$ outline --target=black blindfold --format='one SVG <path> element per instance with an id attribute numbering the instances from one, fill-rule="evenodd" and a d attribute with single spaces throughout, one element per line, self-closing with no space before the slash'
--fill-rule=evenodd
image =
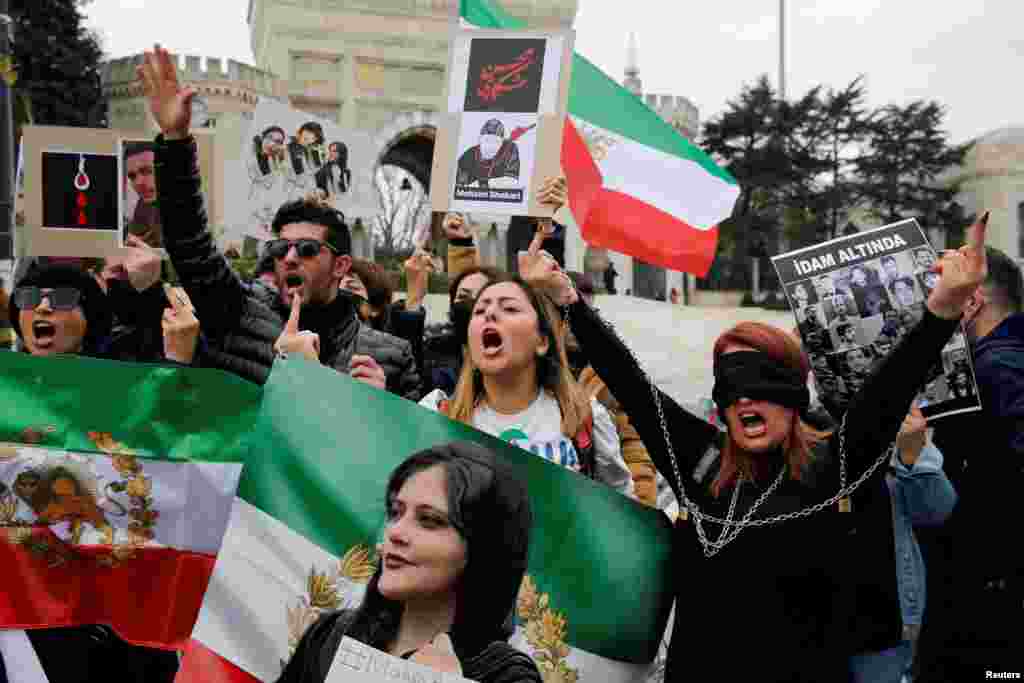
<path id="1" fill-rule="evenodd" d="M 712 396 L 723 419 L 725 409 L 742 398 L 766 401 L 794 409 L 801 413 L 806 412 L 810 402 L 810 393 L 799 372 L 788 367 L 765 353 L 756 351 L 739 351 L 721 355 L 716 359 L 714 371 L 715 381 Z"/>

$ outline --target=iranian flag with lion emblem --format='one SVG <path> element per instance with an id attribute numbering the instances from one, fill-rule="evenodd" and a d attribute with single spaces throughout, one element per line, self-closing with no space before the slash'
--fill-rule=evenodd
<path id="1" fill-rule="evenodd" d="M 74 465 L 90 494 L 76 503 L 84 521 L 76 557 L 108 559 L 112 566 L 88 566 L 111 582 L 102 587 L 71 582 L 65 598 L 109 612 L 90 614 L 88 621 L 112 624 L 127 640 L 158 646 L 182 645 L 183 628 L 199 616 L 184 649 L 178 683 L 275 682 L 304 630 L 324 611 L 357 606 L 376 565 L 373 549 L 385 523 L 384 490 L 391 471 L 409 455 L 439 443 L 468 439 L 493 449 L 527 484 L 534 516 L 528 569 L 517 602 L 517 631 L 511 642 L 532 656 L 548 682 L 571 683 L 644 681 L 658 650 L 671 607 L 670 528 L 666 517 L 572 471 L 402 399 L 301 359 L 278 361 L 262 389 L 219 371 L 159 368 L 79 359 L 38 359 L 16 354 L 0 354 L 0 398 L 17 408 L 0 415 L 0 440 L 11 444 L 13 471 L 36 467 L 52 453 Z M 49 612 L 30 624 L 10 616 L 31 606 L 25 596 L 57 590 L 45 571 L 68 571 L 28 546 L 7 545 L 26 569 L 13 581 L 23 589 L 0 598 L 0 628 L 57 625 L 59 616 Z M 189 579 L 134 570 L 149 552 L 182 558 L 202 530 L 210 539 L 202 571 Z M 120 558 L 104 544 L 105 525 L 94 528 L 86 519 L 92 499 L 114 528 L 115 545 L 130 537 L 136 517 L 156 522 L 154 540 L 167 547 L 137 548 L 138 556 Z M 223 524 L 209 522 L 208 510 L 226 511 L 232 482 L 218 488 L 197 472 L 230 464 L 243 470 L 222 543 L 216 543 Z M 132 498 L 146 499 L 159 516 L 131 514 Z M 49 527 L 33 532 L 33 538 L 60 536 L 69 530 Z M 115 499 L 130 512 L 121 517 Z"/>

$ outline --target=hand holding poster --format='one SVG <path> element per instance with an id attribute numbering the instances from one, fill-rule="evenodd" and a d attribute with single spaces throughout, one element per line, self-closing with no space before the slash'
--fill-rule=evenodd
<path id="1" fill-rule="evenodd" d="M 453 36 L 448 88 L 448 112 L 438 133 L 431 183 L 432 204 L 435 211 L 480 211 L 503 214 L 549 216 L 551 210 L 538 203 L 535 196 L 543 179 L 560 174 L 561 138 L 568 93 L 572 33 L 540 34 L 476 30 L 458 32 Z"/>
<path id="2" fill-rule="evenodd" d="M 938 282 L 938 274 L 932 271 L 937 257 L 918 223 L 911 219 L 777 256 L 772 259 L 791 306 L 812 367 L 819 392 L 829 397 L 837 407 L 843 408 L 877 366 L 923 317 L 927 298 Z M 917 402 L 928 419 L 981 408 L 973 368 L 963 331 L 955 334 L 942 352 L 942 362 L 932 370 Z"/>

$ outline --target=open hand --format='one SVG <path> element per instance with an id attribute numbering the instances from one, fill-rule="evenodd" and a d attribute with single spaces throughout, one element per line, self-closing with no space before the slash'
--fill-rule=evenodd
<path id="1" fill-rule="evenodd" d="M 433 641 L 423 646 L 412 656 L 411 660 L 420 664 L 442 672 L 462 675 L 462 667 L 455 653 L 450 637 L 446 633 L 441 633 Z"/>
<path id="2" fill-rule="evenodd" d="M 578 300 L 578 295 L 569 276 L 563 272 L 555 259 L 547 252 L 542 250 L 541 246 L 545 236 L 543 230 L 538 230 L 526 253 L 520 253 L 518 259 L 519 274 L 525 281 L 538 290 L 547 294 L 560 306 L 574 303 Z"/>
<path id="3" fill-rule="evenodd" d="M 980 219 L 968 229 L 965 245 L 956 250 L 947 250 L 932 268 L 933 272 L 940 273 L 940 279 L 928 298 L 927 307 L 936 316 L 949 320 L 957 319 L 961 316 L 968 300 L 987 277 L 987 258 L 985 248 L 986 234 L 989 214 L 987 210 Z"/>
<path id="4" fill-rule="evenodd" d="M 302 304 L 301 297 L 293 293 L 291 301 L 291 310 L 289 318 L 282 333 L 277 340 L 274 347 L 277 352 L 285 354 L 292 353 L 298 354 L 307 359 L 319 363 L 320 345 L 319 335 L 312 331 L 299 331 L 299 320 Z"/>
<path id="5" fill-rule="evenodd" d="M 169 285 L 165 285 L 165 291 L 171 305 L 163 311 L 162 325 L 165 357 L 169 360 L 188 365 L 192 364 L 194 357 L 200 330 L 200 324 L 191 306 L 188 302 L 177 295 Z"/>
<path id="6" fill-rule="evenodd" d="M 185 139 L 188 135 L 191 122 L 191 103 L 196 91 L 189 87 L 182 87 L 178 79 L 177 68 L 168 51 L 156 44 L 152 52 L 146 51 L 144 63 L 136 68 L 136 74 L 142 82 L 150 104 L 150 111 L 165 137 L 169 139 Z"/>
<path id="7" fill-rule="evenodd" d="M 386 375 L 384 371 L 374 358 L 364 355 L 353 355 L 350 361 L 349 368 L 349 373 L 352 378 L 379 389 L 386 390 Z"/>

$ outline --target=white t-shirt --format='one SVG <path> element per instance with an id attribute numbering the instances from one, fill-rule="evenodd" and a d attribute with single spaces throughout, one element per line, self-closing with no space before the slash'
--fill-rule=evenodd
<path id="1" fill-rule="evenodd" d="M 546 391 L 540 391 L 536 400 L 524 410 L 514 415 L 501 414 L 486 405 L 479 406 L 473 416 L 473 427 L 517 446 L 549 461 L 577 472 L 581 472 L 581 462 L 571 436 L 563 435 L 561 429 L 561 412 L 557 400 Z M 592 398 L 594 451 L 596 466 L 596 479 L 629 497 L 635 498 L 632 477 L 622 457 L 619 437 L 613 421 L 604 407 Z M 435 390 L 421 400 L 420 405 L 436 411 L 441 400 L 448 398 L 441 390 Z"/>

